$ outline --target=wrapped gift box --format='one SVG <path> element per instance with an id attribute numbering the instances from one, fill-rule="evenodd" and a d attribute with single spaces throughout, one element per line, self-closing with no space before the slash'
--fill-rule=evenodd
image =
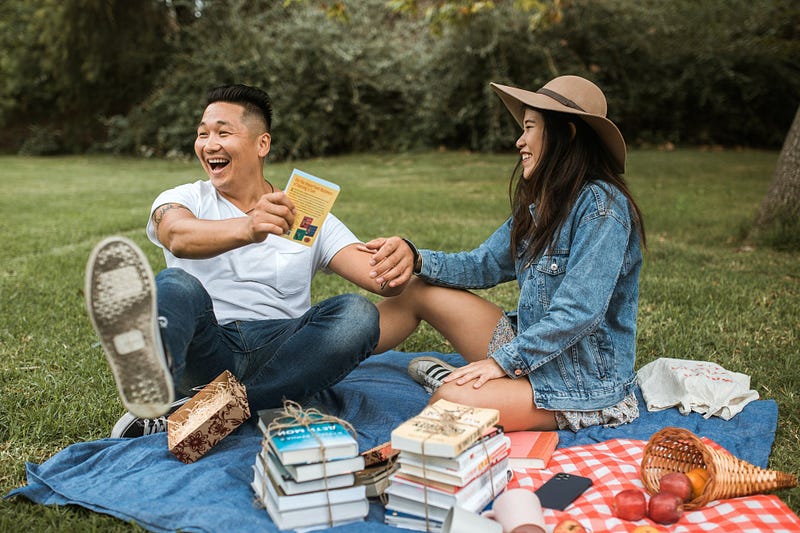
<path id="1" fill-rule="evenodd" d="M 250 411 L 245 388 L 227 369 L 171 415 L 168 419 L 168 448 L 180 460 L 185 463 L 193 463 L 250 417 Z"/>

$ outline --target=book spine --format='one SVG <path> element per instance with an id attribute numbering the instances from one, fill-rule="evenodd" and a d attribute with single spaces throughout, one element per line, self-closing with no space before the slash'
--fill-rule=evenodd
<path id="1" fill-rule="evenodd" d="M 262 449 L 257 455 L 257 461 L 261 461 L 261 466 L 286 494 L 293 495 L 318 491 L 320 490 L 340 488 L 347 486 L 353 485 L 355 481 L 355 477 L 352 473 L 329 476 L 326 483 L 326 479 L 314 479 L 302 482 L 297 482 L 293 480 L 288 472 L 272 454 L 266 452 Z"/>
<path id="2" fill-rule="evenodd" d="M 364 468 L 364 461 L 362 456 L 358 456 L 351 458 L 339 459 L 325 463 L 313 463 L 298 465 L 284 465 L 293 480 L 301 482 L 322 478 L 325 476 L 334 476 L 347 473 L 353 473 Z"/>
<path id="3" fill-rule="evenodd" d="M 494 483 L 494 494 L 499 494 L 505 486 L 508 480 L 507 463 L 501 461 L 482 473 L 475 479 L 456 492 L 452 493 L 428 486 L 423 483 L 394 478 L 392 487 L 389 491 L 401 496 L 421 502 L 428 501 L 442 507 L 450 507 L 456 504 L 461 504 L 469 500 L 476 494 L 483 491 L 490 495 L 492 494 L 492 488 L 489 483 Z"/>
<path id="4" fill-rule="evenodd" d="M 490 465 L 494 465 L 503 460 L 508 456 L 508 448 L 502 448 L 498 453 L 486 458 L 484 458 L 470 468 L 462 472 L 442 472 L 438 470 L 409 465 L 401 463 L 400 471 L 408 473 L 424 479 L 429 479 L 462 487 L 474 479 L 487 469 Z"/>
<path id="5" fill-rule="evenodd" d="M 416 454 L 407 452 L 403 452 L 398 459 L 400 463 L 421 467 L 424 465 L 428 468 L 447 473 L 458 473 L 472 468 L 488 457 L 491 458 L 504 449 L 509 448 L 509 440 L 505 437 L 498 437 L 496 440 L 484 441 L 466 451 L 453 460 L 434 457 L 426 457 L 420 454 Z"/>
<path id="6" fill-rule="evenodd" d="M 464 508 L 473 512 L 477 512 L 484 508 L 489 502 L 503 491 L 507 487 L 508 479 L 507 460 L 502 460 L 497 466 L 492 468 L 490 472 L 492 472 L 491 481 L 487 483 L 470 497 L 459 503 Z"/>
<path id="7" fill-rule="evenodd" d="M 542 460 L 545 465 L 549 462 L 549 459 L 556 447 L 558 439 L 556 433 L 542 433 L 536 441 L 531 449 L 530 454 L 531 457 Z"/>
<path id="8" fill-rule="evenodd" d="M 547 466 L 558 443 L 558 434 L 555 432 L 543 432 L 528 431 L 524 432 L 510 433 L 511 445 L 510 462 L 514 468 L 522 468 L 541 469 Z"/>
<path id="9" fill-rule="evenodd" d="M 485 492 L 491 499 L 492 494 L 497 495 L 505 488 L 508 480 L 507 462 L 501 461 L 490 468 L 456 494 L 456 502 L 462 504 L 468 501 L 473 496 L 481 492 Z"/>

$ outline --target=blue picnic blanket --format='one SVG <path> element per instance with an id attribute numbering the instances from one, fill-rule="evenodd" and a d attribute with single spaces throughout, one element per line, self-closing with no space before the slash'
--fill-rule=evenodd
<path id="1" fill-rule="evenodd" d="M 151 531 L 221 532 L 278 532 L 264 508 L 257 507 L 250 484 L 253 476 L 252 468 L 263 437 L 252 419 L 223 440 L 195 463 L 183 464 L 168 451 L 165 433 L 134 439 L 109 439 L 73 444 L 40 465 L 30 463 L 26 465 L 28 484 L 10 492 L 4 498 L 22 496 L 38 503 L 50 505 L 78 505 L 128 521 L 133 521 Z M 317 406 L 350 422 L 357 429 L 359 446 L 362 451 L 389 440 L 392 429 L 421 410 L 427 403 L 428 395 L 406 375 L 406 367 L 411 358 L 421 355 L 435 355 L 455 365 L 466 364 L 458 354 L 410 353 L 391 351 L 370 358 L 341 382 L 315 399 Z M 619 428 L 592 427 L 578 432 L 559 431 L 560 447 L 589 444 L 616 438 L 647 440 L 655 432 L 667 426 L 682 427 L 718 443 L 734 455 L 762 468 L 767 467 L 777 425 L 778 409 L 773 400 L 755 400 L 729 422 L 715 417 L 707 419 L 696 413 L 681 415 L 675 408 L 657 412 L 648 412 L 640 395 L 640 419 Z M 367 521 L 336 527 L 330 531 L 346 533 L 397 532 L 396 528 L 383 524 L 383 506 L 373 501 Z"/>

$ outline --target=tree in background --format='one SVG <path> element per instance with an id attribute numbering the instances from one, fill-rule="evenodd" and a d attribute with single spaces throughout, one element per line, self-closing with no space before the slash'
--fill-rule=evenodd
<path id="1" fill-rule="evenodd" d="M 552 76 L 560 73 L 556 65 L 583 64 L 589 76 L 606 81 L 611 107 L 621 114 L 618 124 L 639 134 L 639 139 L 744 144 L 761 146 L 773 144 L 782 134 L 786 118 L 785 107 L 774 102 L 797 102 L 800 49 L 797 40 L 797 6 L 792 2 L 736 0 L 696 2 L 692 0 L 641 0 L 635 3 L 621 0 L 558 2 L 548 3 L 531 0 L 526 7 L 533 9 L 532 28 L 540 21 L 555 22 L 541 27 L 541 48 L 547 57 Z M 781 149 L 773 181 L 756 217 L 750 236 L 782 249 L 800 249 L 800 111 L 799 107 Z M 395 7 L 413 12 L 425 9 L 426 17 L 437 31 L 496 7 L 494 2 L 463 0 L 394 0 Z M 561 21 L 575 30 L 564 34 Z M 613 21 L 616 31 L 610 33 L 608 21 Z M 559 45 L 547 44 L 548 36 Z"/>
<path id="2" fill-rule="evenodd" d="M 110 140 L 105 146 L 109 151 L 160 156 L 192 152 L 197 110 L 209 87 L 229 83 L 242 83 L 261 86 L 272 96 L 275 112 L 271 157 L 283 159 L 372 150 L 401 150 L 421 145 L 415 112 L 427 87 L 420 82 L 427 56 L 426 29 L 422 23 L 400 17 L 385 7 L 385 0 L 362 0 L 350 3 L 344 13 L 332 4 L 297 0 L 287 3 L 270 0 L 204 0 L 202 14 L 192 25 L 182 28 L 169 66 L 155 82 L 156 89 L 127 114 L 112 118 Z"/>
<path id="3" fill-rule="evenodd" d="M 762 203 L 751 234 L 752 238 L 764 240 L 778 249 L 800 249 L 800 106 L 798 108 L 791 127 L 786 137 L 776 165 L 776 171 L 771 185 Z"/>
<path id="4" fill-rule="evenodd" d="M 27 153 L 56 153 L 85 151 L 97 138 L 102 129 L 101 117 L 126 112 L 151 89 L 152 83 L 170 54 L 169 37 L 174 30 L 175 20 L 164 2 L 153 0 L 30 0 L 22 1 L 2 0 L 0 7 L 3 17 L 0 26 L 0 124 L 6 132 L 0 140 L 4 146 L 14 146 Z M 18 140 L 27 138 L 21 147 Z"/>
<path id="5" fill-rule="evenodd" d="M 514 125 L 487 87 L 490 81 L 535 88 L 558 74 L 580 74 L 597 82 L 607 94 L 610 113 L 632 145 L 671 143 L 779 147 L 792 118 L 783 110 L 796 107 L 800 90 L 800 4 L 794 0 L 523 0 L 251 0 L 85 0 L 0 0 L 0 136 L 0 147 L 9 152 L 20 147 L 6 142 L 27 137 L 23 149 L 37 153 L 80 151 L 91 141 L 95 150 L 158 156 L 191 152 L 192 114 L 209 85 L 236 81 L 264 85 L 276 100 L 276 124 L 282 144 L 274 147 L 274 158 L 305 157 L 354 151 L 440 147 L 488 151 L 508 149 L 507 134 Z"/>

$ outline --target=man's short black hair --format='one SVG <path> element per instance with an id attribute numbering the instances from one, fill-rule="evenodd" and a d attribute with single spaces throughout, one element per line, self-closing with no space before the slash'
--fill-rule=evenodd
<path id="1" fill-rule="evenodd" d="M 260 118 L 264 123 L 266 132 L 269 133 L 271 129 L 272 113 L 272 106 L 271 99 L 265 90 L 241 84 L 239 84 L 221 86 L 210 89 L 207 94 L 207 105 L 216 102 L 234 103 L 241 105 L 245 108 L 245 114 L 252 114 Z"/>

